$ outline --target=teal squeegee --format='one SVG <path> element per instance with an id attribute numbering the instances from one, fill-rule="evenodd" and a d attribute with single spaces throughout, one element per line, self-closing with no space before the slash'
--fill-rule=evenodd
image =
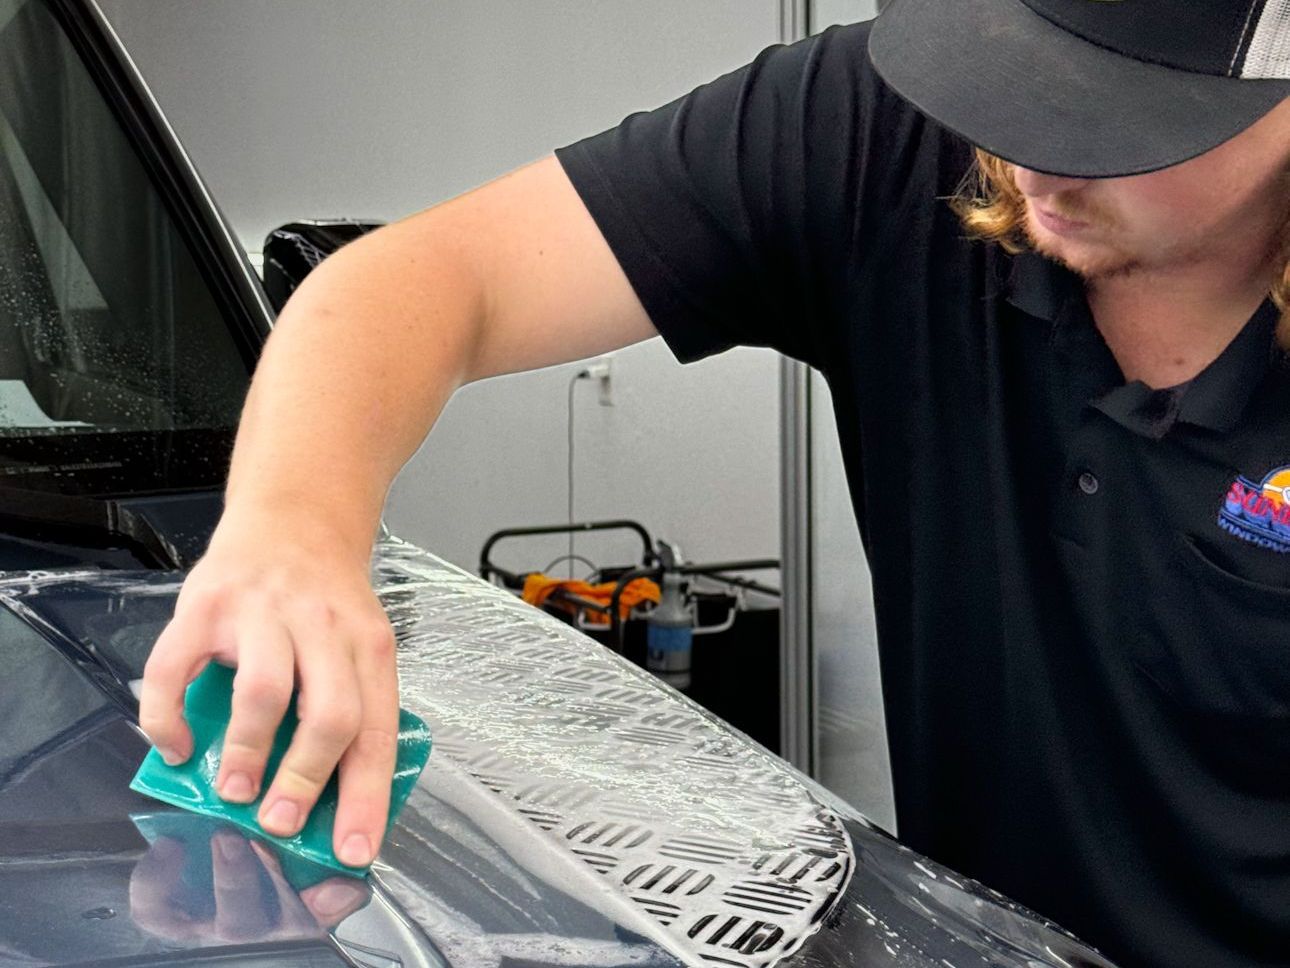
<path id="1" fill-rule="evenodd" d="M 169 767 L 155 748 L 149 751 L 131 782 L 131 789 L 166 803 L 227 822 L 294 855 L 356 877 L 364 876 L 370 868 L 345 866 L 333 855 L 332 836 L 338 797 L 338 779 L 333 774 L 302 829 L 292 837 L 281 837 L 266 833 L 256 818 L 262 796 L 247 804 L 225 802 L 215 791 L 225 733 L 230 718 L 234 670 L 212 662 L 188 688 L 185 698 L 185 714 L 194 739 L 193 755 L 183 764 Z M 391 792 L 388 824 L 393 825 L 432 751 L 428 726 L 418 717 L 401 708 L 396 763 Z M 262 787 L 266 791 L 298 725 L 294 697 L 273 741 Z"/>

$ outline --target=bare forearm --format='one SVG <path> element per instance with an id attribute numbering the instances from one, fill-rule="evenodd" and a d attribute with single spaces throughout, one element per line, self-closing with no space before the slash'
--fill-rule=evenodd
<path id="1" fill-rule="evenodd" d="M 284 310 L 263 355 L 247 401 L 233 459 L 227 497 L 230 515 L 309 509 L 356 555 L 367 556 L 390 480 L 415 449 L 467 372 L 484 309 L 480 287 L 447 242 L 437 243 L 413 220 L 387 228 L 336 253 L 307 278 Z M 433 213 L 415 217 L 433 222 Z"/>
<path id="2" fill-rule="evenodd" d="M 308 277 L 284 310 L 252 386 L 234 456 L 227 502 L 232 519 L 268 520 L 301 508 L 311 520 L 326 521 L 347 551 L 366 558 L 389 483 L 425 435 L 453 391 L 463 383 L 493 375 L 546 366 L 611 350 L 654 335 L 653 327 L 609 249 L 555 159 L 546 158 L 467 195 L 371 234 L 336 253 Z"/>

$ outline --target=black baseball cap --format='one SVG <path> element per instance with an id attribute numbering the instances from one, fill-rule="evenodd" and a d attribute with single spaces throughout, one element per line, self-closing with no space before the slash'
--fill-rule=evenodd
<path id="1" fill-rule="evenodd" d="M 869 54 L 882 79 L 922 112 L 984 150 L 1032 170 L 1079 177 L 1108 177 L 1145 173 L 1189 160 L 1234 137 L 1290 95 L 1290 0 L 893 0 L 871 28 Z"/>

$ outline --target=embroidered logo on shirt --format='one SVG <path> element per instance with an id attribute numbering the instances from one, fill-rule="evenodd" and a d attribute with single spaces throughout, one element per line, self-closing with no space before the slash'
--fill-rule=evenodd
<path id="1" fill-rule="evenodd" d="M 1236 537 L 1267 549 L 1283 553 L 1290 552 L 1290 466 L 1284 466 L 1271 471 L 1259 484 L 1241 475 L 1231 484 L 1218 517 L 1218 526 Z"/>

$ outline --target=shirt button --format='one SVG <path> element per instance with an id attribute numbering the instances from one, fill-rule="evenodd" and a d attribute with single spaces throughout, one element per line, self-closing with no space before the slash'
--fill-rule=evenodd
<path id="1" fill-rule="evenodd" d="M 1093 495 L 1097 493 L 1100 487 L 1100 483 L 1097 477 L 1092 473 L 1088 471 L 1084 471 L 1078 478 L 1078 485 L 1081 491 L 1086 495 Z"/>

